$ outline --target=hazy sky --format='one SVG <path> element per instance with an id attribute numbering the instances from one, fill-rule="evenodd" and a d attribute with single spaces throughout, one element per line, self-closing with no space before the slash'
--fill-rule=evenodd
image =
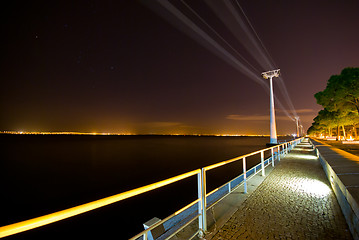
<path id="1" fill-rule="evenodd" d="M 259 84 L 209 49 L 205 43 L 189 32 L 168 12 L 164 11 L 156 1 L 12 1 L 1 7 L 1 54 L 0 77 L 1 84 L 0 111 L 0 130 L 111 132 L 140 133 L 183 133 L 269 134 L 269 96 L 267 91 Z M 323 90 L 330 75 L 339 74 L 344 67 L 359 67 L 359 1 L 238 1 L 273 59 L 276 66 L 280 68 L 289 95 L 305 129 L 309 127 L 320 106 L 315 103 L 314 93 Z M 195 16 L 186 7 L 185 2 L 210 25 L 200 24 L 206 30 L 213 28 L 240 54 L 254 66 L 256 75 L 272 69 L 264 69 L 257 63 L 264 60 L 259 56 L 250 57 L 251 48 L 245 43 L 246 35 L 237 39 L 226 27 L 236 29 L 239 25 L 225 25 L 215 13 L 220 7 L 213 2 L 208 4 L 202 1 L 169 1 L 187 16 Z M 277 130 L 279 134 L 295 133 L 295 124 L 278 107 L 277 114 Z M 275 93 L 288 111 L 288 101 L 281 92 L 276 80 L 274 86 Z"/>

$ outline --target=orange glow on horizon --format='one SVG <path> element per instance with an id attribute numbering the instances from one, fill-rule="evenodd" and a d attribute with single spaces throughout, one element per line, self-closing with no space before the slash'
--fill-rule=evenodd
<path id="1" fill-rule="evenodd" d="M 181 133 L 138 133 L 124 132 L 120 133 L 110 132 L 76 132 L 58 131 L 60 132 L 54 131 L 55 132 L 47 131 L 0 131 L 0 134 L 13 134 L 34 135 L 92 135 L 96 136 L 107 135 L 126 135 L 124 136 L 131 135 L 148 135 L 179 136 L 210 136 L 227 137 L 246 136 L 263 137 L 267 137 L 270 135 L 266 134 L 247 134 L 243 133 L 239 134 L 223 133 L 187 133 L 189 134 Z M 279 135 L 278 133 L 278 136 L 288 136 L 291 134 L 283 135 Z"/>

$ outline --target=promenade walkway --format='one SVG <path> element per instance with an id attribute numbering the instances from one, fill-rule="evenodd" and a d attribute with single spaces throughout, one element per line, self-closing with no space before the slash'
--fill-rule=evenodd
<path id="1" fill-rule="evenodd" d="M 305 139 L 302 143 L 297 145 L 286 157 L 282 158 L 278 165 L 256 190 L 254 191 L 229 220 L 211 239 L 213 240 L 228 239 L 352 239 L 347 225 L 336 198 L 329 185 L 329 183 L 308 139 Z"/>

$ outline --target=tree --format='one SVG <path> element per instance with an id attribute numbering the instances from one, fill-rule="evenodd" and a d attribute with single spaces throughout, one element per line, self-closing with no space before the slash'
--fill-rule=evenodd
<path id="1" fill-rule="evenodd" d="M 342 70 L 340 75 L 332 75 L 328 81 L 326 88 L 323 91 L 319 92 L 314 95 L 316 99 L 318 104 L 322 105 L 325 108 L 330 111 L 338 111 L 351 112 L 356 111 L 359 115 L 359 68 L 346 68 Z"/>
<path id="2" fill-rule="evenodd" d="M 337 127 L 337 136 L 340 137 L 340 126 L 342 129 L 344 138 L 346 138 L 346 131 L 345 126 L 352 126 L 355 137 L 357 138 L 357 133 L 356 128 L 359 123 L 359 68 L 344 68 L 340 75 L 334 75 L 329 78 L 326 88 L 323 91 L 319 92 L 314 95 L 318 104 L 322 105 L 325 108 L 319 112 L 317 117 L 314 120 L 312 131 L 318 131 L 320 130 L 319 126 L 327 128 L 330 137 L 331 136 L 333 127 Z"/>
<path id="3" fill-rule="evenodd" d="M 341 84 L 342 86 L 338 92 L 337 96 L 337 100 L 339 100 L 339 102 L 344 102 L 350 109 L 350 107 L 359 114 L 359 68 L 345 68 L 341 73 L 340 78 L 341 76 Z"/>
<path id="4" fill-rule="evenodd" d="M 318 124 L 327 129 L 328 133 L 328 134 L 331 138 L 332 134 L 332 129 L 335 127 L 337 127 L 338 118 L 336 113 L 335 112 L 331 112 L 326 109 L 319 111 L 317 116 L 318 117 L 314 118 L 314 122 Z"/>
<path id="5" fill-rule="evenodd" d="M 350 125 L 352 128 L 354 136 L 354 138 L 358 138 L 357 129 L 358 124 L 359 126 L 359 114 L 358 114 L 355 112 L 351 112 L 350 114 L 349 112 L 345 118 L 346 122 L 345 126 L 346 125 Z"/>
<path id="6" fill-rule="evenodd" d="M 318 136 L 318 135 L 323 133 L 324 131 L 325 133 L 325 129 L 323 128 L 324 127 L 315 122 L 313 122 L 311 127 L 309 127 L 308 131 L 307 129 L 307 134 L 310 135 Z"/>

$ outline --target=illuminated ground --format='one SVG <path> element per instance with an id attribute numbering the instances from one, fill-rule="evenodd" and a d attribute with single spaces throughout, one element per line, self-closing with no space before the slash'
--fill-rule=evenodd
<path id="1" fill-rule="evenodd" d="M 212 239 L 326 239 L 352 239 L 350 232 L 335 196 L 330 187 L 323 170 L 320 164 L 313 153 L 310 149 L 310 145 L 306 142 L 297 146 L 291 153 L 286 156 L 256 190 L 249 197 L 240 208 L 220 230 Z"/>

